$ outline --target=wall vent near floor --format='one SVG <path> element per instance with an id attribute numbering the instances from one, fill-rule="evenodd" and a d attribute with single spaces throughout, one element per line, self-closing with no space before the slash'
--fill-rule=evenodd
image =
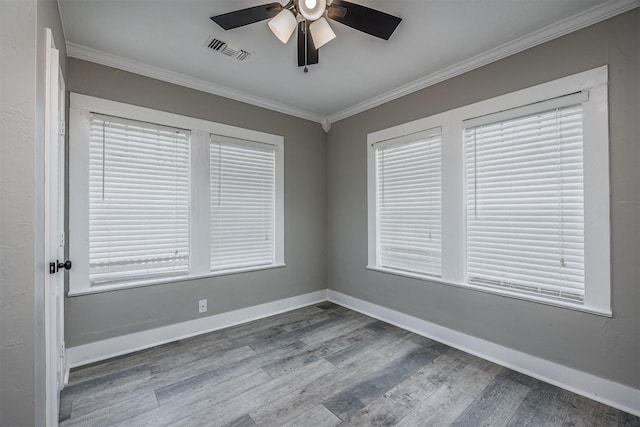
<path id="1" fill-rule="evenodd" d="M 218 39 L 214 37 L 209 42 L 207 46 L 210 49 L 216 51 L 240 61 L 245 61 L 252 53 L 246 50 L 234 47 L 225 42 Z"/>

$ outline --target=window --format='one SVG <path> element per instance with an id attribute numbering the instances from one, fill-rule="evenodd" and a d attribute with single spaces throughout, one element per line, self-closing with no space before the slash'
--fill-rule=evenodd
<path id="1" fill-rule="evenodd" d="M 438 276 L 441 272 L 440 177 L 440 131 L 437 129 L 374 144 L 375 154 L 377 240 L 377 264 L 383 267 Z"/>
<path id="2" fill-rule="evenodd" d="M 91 113 L 89 135 L 89 281 L 97 285 L 122 281 L 184 275 L 189 273 L 189 133 L 178 129 Z"/>
<path id="3" fill-rule="evenodd" d="M 610 284 L 607 71 L 606 66 L 373 133 L 368 135 L 368 161 L 369 269 L 610 316 Z M 392 242 L 393 249 L 403 247 L 403 257 L 419 257 L 422 247 L 411 243 L 422 242 L 425 235 L 424 206 L 406 204 L 405 216 L 382 204 L 385 168 L 381 166 L 384 151 L 394 147 L 400 153 L 404 145 L 393 143 L 423 133 L 426 129 L 438 129 L 439 153 L 431 163 L 418 165 L 417 155 L 397 155 L 391 173 L 416 170 L 417 174 L 397 183 L 392 194 L 402 201 L 426 200 L 440 181 L 442 190 L 438 195 L 439 208 L 430 207 L 434 221 L 428 226 L 440 228 L 438 236 L 440 263 L 417 265 L 385 258 L 385 244 Z M 427 182 L 419 176 L 437 171 L 438 181 Z M 385 233 L 388 228 L 394 231 L 392 240 Z M 405 240 L 397 238 L 400 229 Z"/>
<path id="4" fill-rule="evenodd" d="M 252 143 L 219 136 L 212 136 L 210 150 L 210 195 L 211 251 L 210 255 L 211 271 L 215 271 L 272 264 L 274 260 L 275 173 L 276 147 L 264 144 Z"/>
<path id="5" fill-rule="evenodd" d="M 571 300 L 584 301 L 584 219 L 582 106 L 578 104 L 547 110 L 540 104 L 541 112 L 491 123 L 470 126 L 465 129 L 467 216 L 467 274 L 470 283 L 509 288 Z M 565 101 L 572 104 L 575 97 L 568 97 Z"/>
<path id="6" fill-rule="evenodd" d="M 284 146 L 282 137 L 76 94 L 72 94 L 70 114 L 70 255 L 74 262 L 74 269 L 70 271 L 70 295 L 81 294 L 284 266 L 283 229 L 283 176 Z"/>

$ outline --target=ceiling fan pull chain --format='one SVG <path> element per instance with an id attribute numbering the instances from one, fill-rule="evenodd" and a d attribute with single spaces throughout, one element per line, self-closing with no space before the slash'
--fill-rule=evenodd
<path id="1" fill-rule="evenodd" d="M 305 65 L 304 70 L 303 68 L 304 73 L 308 73 L 308 45 L 308 38 L 307 40 L 308 34 L 308 23 L 305 19 L 304 24 L 304 29 L 305 57 Z"/>

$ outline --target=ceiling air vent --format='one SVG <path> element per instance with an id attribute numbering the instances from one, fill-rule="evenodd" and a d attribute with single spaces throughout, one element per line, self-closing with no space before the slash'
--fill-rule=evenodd
<path id="1" fill-rule="evenodd" d="M 208 48 L 240 61 L 245 61 L 251 54 L 251 52 L 241 49 L 235 47 L 230 45 L 225 42 L 215 38 L 214 38 L 207 44 Z"/>

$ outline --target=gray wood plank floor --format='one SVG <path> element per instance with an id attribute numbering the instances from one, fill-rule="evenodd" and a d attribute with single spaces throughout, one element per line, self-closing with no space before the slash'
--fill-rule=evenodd
<path id="1" fill-rule="evenodd" d="M 607 426 L 640 426 L 639 418 L 398 328 L 331 303 L 322 303 L 264 319 L 187 339 L 71 370 L 70 382 L 61 395 L 60 420 L 62 426 L 324 426 Z"/>

